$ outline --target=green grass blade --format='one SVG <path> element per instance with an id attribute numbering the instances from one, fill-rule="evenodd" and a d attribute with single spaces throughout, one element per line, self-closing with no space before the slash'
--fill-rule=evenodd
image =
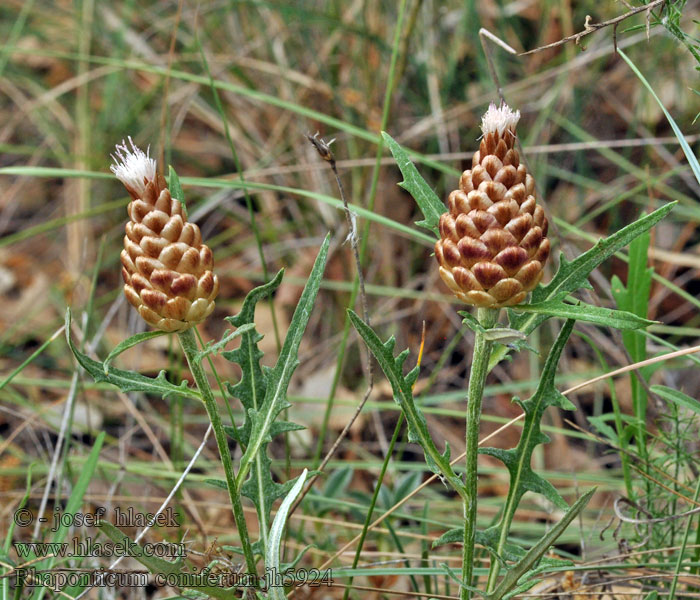
<path id="1" fill-rule="evenodd" d="M 78 479 L 67 502 L 63 515 L 71 515 L 72 519 L 82 506 L 83 498 L 91 481 L 98 462 L 99 456 L 104 440 L 106 434 L 103 430 L 97 437 L 90 453 L 81 471 Z M 71 527 L 62 523 L 55 533 L 52 540 L 53 543 L 63 543 Z M 36 570 L 48 569 L 52 569 L 57 557 L 52 557 L 36 565 Z M 34 596 L 35 600 L 41 600 L 45 593 L 47 588 L 41 587 Z M 70 522 L 69 518 L 66 522 Z"/>
<path id="2" fill-rule="evenodd" d="M 688 144 L 682 132 L 653 89 L 647 80 L 628 56 L 618 47 L 617 51 L 648 90 L 656 101 L 666 117 L 674 132 L 696 178 L 700 185 L 700 164 Z"/>

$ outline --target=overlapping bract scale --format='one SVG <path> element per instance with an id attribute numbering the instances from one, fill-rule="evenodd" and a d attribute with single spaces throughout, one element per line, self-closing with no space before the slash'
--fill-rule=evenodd
<path id="1" fill-rule="evenodd" d="M 202 243 L 201 234 L 198 226 L 188 222 L 179 201 L 171 197 L 164 178 L 160 175 L 145 184 L 145 192 L 139 196 L 127 187 L 133 198 L 128 207 L 130 220 L 127 224 L 123 250 L 121 254 L 122 272 L 126 297 L 146 322 L 158 329 L 171 332 L 182 331 L 204 320 L 214 309 L 214 301 L 219 289 L 218 277 L 212 272 L 213 256 L 208 246 Z"/>
<path id="2" fill-rule="evenodd" d="M 514 305 L 523 301 L 527 295 L 540 281 L 550 249 L 549 241 L 546 237 L 548 225 L 543 209 L 535 200 L 534 180 L 520 160 L 518 153 L 514 147 L 515 131 L 507 127 L 501 134 L 498 130 L 485 133 L 472 162 L 472 167 L 461 175 L 459 188 L 448 196 L 448 211 L 441 216 L 439 224 L 440 238 L 436 243 L 435 250 L 442 279 L 459 299 L 470 305 L 495 308 Z"/>

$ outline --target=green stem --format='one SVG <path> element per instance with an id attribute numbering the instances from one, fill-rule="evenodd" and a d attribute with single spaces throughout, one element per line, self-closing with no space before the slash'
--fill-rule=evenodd
<path id="1" fill-rule="evenodd" d="M 466 447 L 465 482 L 466 500 L 464 504 L 464 524 L 462 578 L 465 585 L 471 586 L 473 570 L 475 544 L 477 509 L 477 471 L 479 432 L 482 400 L 486 378 L 489 371 L 488 366 L 493 342 L 486 340 L 484 332 L 476 332 L 471 369 L 469 380 L 467 397 L 468 401 L 466 427 Z M 486 308 L 479 308 L 477 312 L 477 319 L 484 328 L 491 328 L 497 322 L 498 310 Z M 462 588 L 460 594 L 461 600 L 469 600 L 471 593 L 468 589 Z"/>
<path id="2" fill-rule="evenodd" d="M 688 520 L 685 530 L 681 547 L 679 553 L 674 573 L 677 577 L 673 577 L 669 593 L 669 600 L 674 600 L 678 581 L 678 577 L 680 574 L 683 560 L 688 540 L 692 526 L 693 518 L 692 514 L 688 519 Z M 700 480 L 699 478 L 695 491 L 693 501 L 697 502 L 700 495 Z"/>
<path id="3" fill-rule="evenodd" d="M 239 534 L 248 570 L 252 574 L 256 574 L 256 564 L 248 532 L 243 509 L 238 490 L 235 484 L 235 477 L 228 442 L 212 391 L 198 355 L 198 347 L 193 329 L 191 328 L 183 332 L 177 333 L 193 376 L 204 401 L 206 409 L 214 431 L 217 444 L 224 469 L 234 518 Z"/>
<path id="4" fill-rule="evenodd" d="M 403 414 L 400 412 L 392 438 L 383 463 L 380 472 L 368 510 L 352 564 L 352 569 L 357 568 L 366 536 L 368 532 L 369 527 L 378 497 L 394 447 L 398 439 L 403 423 Z M 352 587 L 353 578 L 351 576 L 343 596 L 343 600 L 348 600 L 351 587 Z"/>

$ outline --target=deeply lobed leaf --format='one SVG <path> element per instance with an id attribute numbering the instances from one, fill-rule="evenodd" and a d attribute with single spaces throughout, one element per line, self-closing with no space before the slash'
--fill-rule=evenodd
<path id="1" fill-rule="evenodd" d="M 417 225 L 433 232 L 438 238 L 438 227 L 440 215 L 445 212 L 445 205 L 430 187 L 417 170 L 410 159 L 408 153 L 390 136 L 386 132 L 382 132 L 382 136 L 389 147 L 405 179 L 398 185 L 409 192 L 418 205 L 424 216 L 424 220 L 416 222 Z"/>
<path id="2" fill-rule="evenodd" d="M 528 491 L 540 494 L 544 496 L 562 510 L 568 509 L 568 505 L 555 488 L 531 469 L 532 453 L 537 445 L 548 442 L 549 438 L 541 431 L 540 423 L 544 412 L 548 407 L 555 406 L 562 409 L 573 410 L 575 406 L 554 387 L 556 369 L 562 352 L 574 326 L 575 320 L 567 320 L 548 355 L 538 386 L 532 397 L 525 401 L 516 400 L 525 413 L 521 437 L 517 446 L 511 449 L 483 448 L 479 452 L 495 457 L 503 462 L 509 472 L 510 482 L 508 493 L 501 517 L 498 523 L 483 533 L 490 540 L 489 547 L 503 561 L 503 554 L 511 522 L 522 497 Z"/>
<path id="3" fill-rule="evenodd" d="M 286 398 L 287 389 L 292 375 L 298 364 L 298 349 L 316 299 L 325 267 L 331 236 L 326 236 L 296 308 L 276 364 L 273 368 L 267 371 L 260 368 L 259 361 L 261 354 L 257 346 L 260 335 L 252 330 L 243 336 L 241 349 L 245 347 L 246 357 L 239 353 L 234 355 L 236 362 L 242 361 L 250 376 L 241 380 L 231 391 L 246 400 L 246 420 L 240 433 L 247 445 L 242 457 L 236 483 L 239 490 L 247 496 L 253 496 L 260 515 L 265 516 L 265 522 L 261 521 L 261 529 L 267 521 L 272 502 L 271 497 L 286 493 L 294 483 L 294 479 L 280 487 L 271 486 L 270 461 L 264 448 L 271 440 L 279 412 L 290 406 Z M 271 290 L 259 290 L 244 306 L 240 314 L 232 320 L 234 325 L 242 325 L 244 320 L 252 321 L 252 311 L 257 300 Z M 263 528 L 260 533 L 265 537 L 266 533 Z"/>
<path id="4" fill-rule="evenodd" d="M 70 310 L 66 312 L 66 336 L 68 344 L 77 361 L 93 378 L 97 382 L 105 382 L 114 385 L 124 392 L 141 392 L 159 396 L 165 399 L 176 396 L 201 399 L 199 392 L 188 387 L 185 380 L 179 386 L 168 382 L 162 370 L 156 378 L 148 377 L 135 372 L 118 369 L 102 362 L 94 360 L 76 348 L 70 336 L 70 327 L 71 319 Z"/>
<path id="5" fill-rule="evenodd" d="M 380 365 L 391 385 L 395 400 L 400 407 L 406 419 L 408 426 L 409 441 L 420 444 L 425 454 L 426 462 L 431 470 L 445 479 L 456 492 L 466 499 L 466 494 L 462 481 L 453 470 L 450 464 L 450 450 L 448 445 L 443 453 L 439 452 L 428 430 L 424 416 L 414 401 L 412 390 L 414 384 L 418 376 L 419 368 L 415 367 L 407 375 L 403 375 L 403 366 L 408 354 L 407 349 L 394 358 L 395 339 L 393 337 L 383 343 L 374 331 L 352 310 L 348 310 L 349 318 Z"/>
<path id="6" fill-rule="evenodd" d="M 263 355 L 257 344 L 264 337 L 255 329 L 254 322 L 255 310 L 258 302 L 273 293 L 281 283 L 284 271 L 280 270 L 272 280 L 261 286 L 255 288 L 248 293 L 238 314 L 226 320 L 236 327 L 236 332 L 243 331 L 240 345 L 237 349 L 223 353 L 224 358 L 239 365 L 242 373 L 241 378 L 235 385 L 227 385 L 229 393 L 240 401 L 244 409 L 244 423 L 234 432 L 229 427 L 225 428 L 231 437 L 239 440 L 244 450 L 249 446 L 254 417 L 262 407 L 267 388 L 266 373 L 259 363 Z M 250 476 L 240 487 L 241 494 L 252 500 L 258 514 L 262 544 L 261 551 L 265 551 L 271 509 L 274 502 L 287 493 L 293 481 L 282 484 L 275 482 L 271 473 L 271 461 L 267 451 L 269 441 L 265 441 L 261 446 L 250 467 Z M 304 428 L 292 423 L 275 421 L 270 426 L 269 439 L 286 431 Z"/>

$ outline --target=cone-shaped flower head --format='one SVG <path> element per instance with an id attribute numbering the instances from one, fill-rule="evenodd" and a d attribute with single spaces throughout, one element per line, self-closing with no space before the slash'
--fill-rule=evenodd
<path id="1" fill-rule="evenodd" d="M 520 160 L 515 146 L 515 128 L 520 117 L 519 111 L 512 111 L 506 104 L 498 108 L 492 103 L 482 120 L 482 137 L 479 150 L 474 155 L 471 169 L 464 171 L 460 179 L 460 189 L 452 191 L 448 198 L 448 211 L 441 216 L 439 223 L 440 239 L 436 242 L 435 251 L 442 279 L 459 299 L 470 305 L 497 308 L 521 303 L 540 281 L 550 249 L 547 233 L 548 223 L 541 206 L 537 205 L 535 198 L 534 180 Z"/>
<path id="2" fill-rule="evenodd" d="M 116 147 L 116 155 L 111 170 L 124 185 L 133 199 L 128 206 L 129 215 L 121 258 L 126 297 L 147 323 L 158 329 L 169 332 L 182 331 L 202 321 L 212 312 L 219 285 L 217 276 L 212 272 L 213 258 L 211 250 L 203 244 L 198 226 L 189 222 L 179 201 L 171 197 L 164 177 L 156 173 L 156 161 L 134 145 L 129 137 L 130 149 L 124 142 Z"/>

